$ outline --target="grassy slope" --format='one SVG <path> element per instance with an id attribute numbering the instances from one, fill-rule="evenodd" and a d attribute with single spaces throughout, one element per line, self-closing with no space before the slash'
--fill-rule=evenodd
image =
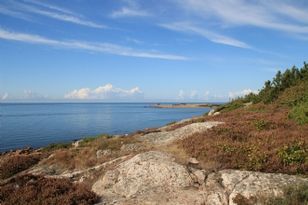
<path id="1" fill-rule="evenodd" d="M 192 155 L 202 162 L 204 168 L 213 169 L 215 170 L 229 168 L 258 171 L 286 173 L 291 174 L 308 174 L 308 88 L 308 83 L 305 79 L 287 89 L 279 94 L 278 98 L 270 104 L 258 103 L 246 107 L 247 100 L 243 99 L 239 99 L 232 102 L 219 108 L 221 115 L 204 117 L 204 120 L 216 120 L 225 122 L 225 124 L 203 133 L 196 134 L 189 138 L 179 142 L 178 146 L 184 149 L 188 155 Z"/>

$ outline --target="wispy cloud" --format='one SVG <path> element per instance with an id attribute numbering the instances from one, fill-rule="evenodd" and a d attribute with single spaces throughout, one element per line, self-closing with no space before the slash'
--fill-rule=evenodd
<path id="1" fill-rule="evenodd" d="M 171 30 L 182 32 L 190 33 L 199 35 L 204 37 L 211 41 L 216 43 L 223 44 L 236 47 L 245 48 L 251 48 L 249 45 L 244 42 L 238 40 L 233 38 L 216 33 L 202 28 L 194 25 L 188 22 L 175 22 L 177 23 L 161 24 L 160 25 L 160 26 Z"/>
<path id="2" fill-rule="evenodd" d="M 51 46 L 63 48 L 77 49 L 90 51 L 97 52 L 107 53 L 116 55 L 125 56 L 145 58 L 152 58 L 168 60 L 185 60 L 189 59 L 183 56 L 170 54 L 166 54 L 157 52 L 151 52 L 135 50 L 135 49 L 114 44 L 107 43 L 89 42 L 80 41 L 72 40 L 58 40 L 42 37 L 42 36 L 23 33 L 19 33 L 13 32 L 0 28 L 0 39 L 24 42 L 27 43 L 31 43 Z"/>
<path id="3" fill-rule="evenodd" d="M 214 1 L 210 0 L 177 0 L 176 2 L 184 9 L 196 15 L 203 17 L 204 19 L 215 18 L 222 22 L 224 25 L 233 26 L 253 26 L 262 28 L 271 29 L 294 33 L 308 33 L 307 18 L 308 10 L 291 4 L 282 3 L 276 0 L 270 1 L 257 1 L 235 0 L 231 1 L 227 0 Z"/>
<path id="4" fill-rule="evenodd" d="M 124 7 L 119 10 L 115 10 L 117 11 L 112 12 L 111 17 L 113 18 L 130 17 L 141 17 L 150 16 L 150 14 L 148 12 L 132 8 Z"/>
<path id="5" fill-rule="evenodd" d="M 8 97 L 8 93 L 4 93 L 1 97 L 0 95 L 0 100 L 6 100 Z"/>
<path id="6" fill-rule="evenodd" d="M 27 15 L 21 12 L 15 11 L 8 8 L 4 6 L 0 5 L 0 14 L 1 14 L 12 17 L 21 19 L 26 20 L 31 20 L 31 18 Z"/>
<path id="7" fill-rule="evenodd" d="M 230 91 L 228 95 L 229 97 L 229 99 L 233 99 L 247 95 L 251 93 L 257 94 L 258 92 L 258 91 L 250 89 L 244 89 L 240 91 Z"/>
<path id="8" fill-rule="evenodd" d="M 12 1 L 5 7 L 6 11 L 2 11 L 2 13 L 13 17 L 25 19 L 26 18 L 22 17 L 28 14 L 34 14 L 41 15 L 46 17 L 55 19 L 61 21 L 67 22 L 84 26 L 95 28 L 106 28 L 107 26 L 90 21 L 81 17 L 73 12 L 69 10 L 48 4 L 30 0 L 26 0 L 25 3 L 14 1 Z M 0 11 L 1 13 L 1 8 Z"/>
<path id="9" fill-rule="evenodd" d="M 68 93 L 64 96 L 64 98 L 69 99 L 90 100 L 96 100 L 100 99 L 105 100 L 113 100 L 126 99 L 124 100 L 131 99 L 138 99 L 143 98 L 143 93 L 138 86 L 130 89 L 125 89 L 114 87 L 112 84 L 108 83 L 108 84 L 101 86 L 98 87 L 94 89 L 86 88 L 76 89 Z"/>
<path id="10" fill-rule="evenodd" d="M 147 11 L 140 7 L 140 6 L 137 1 L 131 0 L 126 0 L 124 1 L 125 5 L 119 9 L 112 12 L 110 16 L 113 18 L 131 17 L 142 17 L 151 16 L 151 13 Z"/>
<path id="11" fill-rule="evenodd" d="M 75 12 L 69 10 L 64 8 L 53 5 L 47 3 L 41 2 L 43 1 L 31 0 L 24 0 L 22 1 L 38 5 L 39 6 L 40 6 L 53 10 L 68 14 L 75 15 L 76 15 Z"/>

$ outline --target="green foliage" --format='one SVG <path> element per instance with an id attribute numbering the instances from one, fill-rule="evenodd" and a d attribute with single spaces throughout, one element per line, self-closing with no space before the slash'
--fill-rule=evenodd
<path id="1" fill-rule="evenodd" d="M 176 121 L 171 121 L 173 122 L 167 123 L 167 127 L 168 126 L 172 125 L 176 123 Z"/>
<path id="2" fill-rule="evenodd" d="M 108 138 L 112 137 L 106 134 L 102 134 L 102 135 L 93 136 L 89 136 L 84 138 L 80 141 L 79 146 L 84 146 L 100 138 Z"/>
<path id="3" fill-rule="evenodd" d="M 278 152 L 278 155 L 281 160 L 285 165 L 296 164 L 302 164 L 306 162 L 308 158 L 308 150 L 304 143 L 300 143 L 300 142 L 281 148 Z"/>
<path id="4" fill-rule="evenodd" d="M 308 204 L 308 185 L 306 182 L 305 184 L 301 184 L 299 185 L 286 187 L 284 190 L 284 196 L 282 197 L 274 197 L 269 199 L 263 200 L 265 201 L 264 204 L 267 205 L 303 205 Z"/>
<path id="5" fill-rule="evenodd" d="M 254 124 L 256 128 L 258 131 L 264 130 L 269 128 L 270 124 L 270 123 L 264 120 L 257 120 L 257 122 L 256 120 Z"/>
<path id="6" fill-rule="evenodd" d="M 222 111 L 223 112 L 227 112 L 238 109 L 239 108 L 244 107 L 244 102 L 239 99 L 237 100 L 235 100 L 227 104 L 221 106 L 216 109 L 216 112 Z"/>
<path id="7" fill-rule="evenodd" d="M 46 152 L 51 151 L 52 151 L 60 149 L 67 149 L 72 147 L 72 143 L 68 142 L 70 143 L 53 143 L 47 146 L 42 149 L 44 151 L 48 151 Z"/>
<path id="8" fill-rule="evenodd" d="M 279 70 L 276 75 L 273 79 L 272 81 L 266 81 L 263 88 L 260 91 L 258 95 L 250 94 L 249 94 L 242 98 L 243 101 L 249 101 L 255 103 L 261 102 L 266 103 L 270 103 L 275 101 L 284 90 L 298 84 L 303 81 L 307 81 L 308 79 L 308 66 L 304 61 L 304 66 L 300 69 L 294 66 L 290 69 L 288 69 L 283 73 Z"/>
<path id="9" fill-rule="evenodd" d="M 307 98 L 303 101 L 295 105 L 291 110 L 289 114 L 289 118 L 294 119 L 297 123 L 302 125 L 308 123 L 308 97 L 305 97 Z"/>

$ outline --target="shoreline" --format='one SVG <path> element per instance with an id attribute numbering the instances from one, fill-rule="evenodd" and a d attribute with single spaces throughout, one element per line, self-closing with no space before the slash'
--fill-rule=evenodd
<path id="1" fill-rule="evenodd" d="M 219 104 L 215 104 L 201 103 L 182 103 L 166 104 L 157 103 L 151 106 L 154 108 L 213 108 L 219 106 Z"/>
<path id="2" fill-rule="evenodd" d="M 129 137 L 133 135 L 138 133 L 142 133 L 153 132 L 153 130 L 159 130 L 167 126 L 178 124 L 188 121 L 189 121 L 202 117 L 202 115 L 196 115 L 198 116 L 194 116 L 187 118 L 179 120 L 164 124 L 164 125 L 156 127 L 149 127 L 139 130 L 135 130 L 127 133 L 121 134 L 112 134 L 104 133 L 98 134 L 94 136 L 84 136 L 80 138 L 76 138 L 71 140 L 60 142 L 50 143 L 44 146 L 34 147 L 30 146 L 26 146 L 18 148 L 8 150 L 4 151 L 0 151 L 0 156 L 10 153 L 18 152 L 21 151 L 21 152 L 26 151 L 24 152 L 33 151 L 37 151 L 42 150 L 51 146 L 65 145 L 74 146 L 74 144 L 89 138 L 94 138 L 105 135 L 107 136 L 116 137 Z M 193 107 L 196 108 L 210 108 L 208 107 Z M 209 110 L 210 111 L 203 114 L 207 114 L 212 110 Z M 188 106 L 193 105 L 187 103 Z M 203 104 L 195 104 L 198 105 L 205 105 Z M 184 108 L 188 108 L 190 107 L 186 107 Z"/>

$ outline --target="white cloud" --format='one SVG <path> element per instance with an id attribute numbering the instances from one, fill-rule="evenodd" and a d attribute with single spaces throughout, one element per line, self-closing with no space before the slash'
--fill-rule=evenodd
<path id="1" fill-rule="evenodd" d="M 182 90 L 180 90 L 178 94 L 178 98 L 180 99 L 184 99 L 185 97 L 185 92 Z"/>
<path id="2" fill-rule="evenodd" d="M 147 11 L 140 7 L 139 2 L 135 0 L 122 0 L 125 4 L 126 5 L 120 8 L 121 9 L 116 10 L 111 13 L 110 17 L 115 18 L 132 17 L 144 17 L 151 16 L 151 14 Z"/>
<path id="3" fill-rule="evenodd" d="M 142 99 L 143 97 L 143 92 L 138 88 L 140 87 L 135 87 L 127 90 L 125 89 L 115 87 L 111 84 L 108 84 L 101 86 L 94 89 L 86 88 L 77 89 L 72 91 L 63 96 L 67 99 L 91 100 L 131 100 Z"/>
<path id="4" fill-rule="evenodd" d="M 5 100 L 8 99 L 8 93 L 4 93 L 0 98 L 1 100 Z"/>
<path id="5" fill-rule="evenodd" d="M 76 24 L 89 27 L 98 28 L 106 28 L 106 26 L 104 25 L 93 22 L 80 17 L 80 16 L 76 15 L 72 12 L 66 9 L 51 5 L 35 1 L 34 1 L 29 0 L 25 2 L 29 2 L 36 5 L 36 6 L 15 1 L 11 1 L 7 8 L 5 12 L 3 10 L 2 13 L 4 14 L 15 17 L 20 18 L 27 13 L 37 14 L 62 21 Z M 23 19 L 25 19 L 24 16 Z"/>
<path id="6" fill-rule="evenodd" d="M 179 90 L 178 97 L 179 100 L 200 100 L 199 94 L 200 93 L 196 90 L 189 91 L 187 92 L 183 90 Z"/>
<path id="7" fill-rule="evenodd" d="M 308 33 L 307 18 L 308 9 L 304 7 L 302 8 L 291 4 L 283 3 L 277 0 L 269 1 L 264 1 L 226 0 L 215 1 L 209 0 L 177 0 L 178 5 L 195 15 L 200 16 L 205 19 L 216 18 L 225 25 L 230 26 L 253 26 L 262 28 L 271 29 L 294 33 Z M 295 1 L 290 1 L 295 4 Z"/>
<path id="8" fill-rule="evenodd" d="M 67 9 L 63 8 L 57 6 L 42 2 L 43 1 L 31 0 L 25 0 L 23 1 L 27 2 L 41 6 L 52 10 L 58 11 L 64 13 L 70 14 L 72 15 L 76 15 L 75 13 Z"/>
<path id="9" fill-rule="evenodd" d="M 233 99 L 244 96 L 251 93 L 257 94 L 258 92 L 258 91 L 250 89 L 244 89 L 244 90 L 232 92 L 228 92 L 230 93 L 228 95 L 230 99 Z"/>
<path id="10" fill-rule="evenodd" d="M 223 44 L 236 47 L 245 48 L 250 48 L 250 46 L 243 42 L 233 38 L 216 33 L 202 28 L 200 26 L 196 26 L 188 22 L 175 22 L 177 23 L 161 24 L 160 26 L 168 29 L 171 30 L 183 32 L 196 34 L 202 36 L 215 43 Z"/>
<path id="11" fill-rule="evenodd" d="M 23 96 L 22 98 L 26 100 L 38 100 L 47 99 L 48 97 L 49 96 L 45 95 L 35 92 L 31 90 L 24 90 Z"/>
<path id="12" fill-rule="evenodd" d="M 46 45 L 63 48 L 77 49 L 98 52 L 107 53 L 116 55 L 125 56 L 145 58 L 152 58 L 168 60 L 187 60 L 187 57 L 177 55 L 160 53 L 158 52 L 151 52 L 135 50 L 135 49 L 114 44 L 106 43 L 88 42 L 67 40 L 65 41 L 51 39 L 43 37 L 42 36 L 23 33 L 19 33 L 13 32 L 6 30 L 0 28 L 0 39 L 10 40 L 37 44 Z"/>
<path id="13" fill-rule="evenodd" d="M 9 9 L 5 7 L 0 5 L 0 14 L 6 15 L 12 17 L 21 19 L 30 21 L 31 20 L 29 16 L 23 13 Z"/>
<path id="14" fill-rule="evenodd" d="M 113 18 L 130 17 L 140 17 L 151 16 L 149 15 L 151 14 L 146 11 L 141 10 L 133 8 L 125 7 L 124 7 L 120 9 L 112 12 L 111 17 Z"/>

